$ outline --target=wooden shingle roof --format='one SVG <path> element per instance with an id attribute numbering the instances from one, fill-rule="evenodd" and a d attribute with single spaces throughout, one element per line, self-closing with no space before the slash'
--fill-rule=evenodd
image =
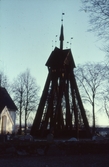
<path id="1" fill-rule="evenodd" d="M 70 49 L 66 49 L 62 50 L 56 47 L 52 52 L 47 61 L 45 65 L 52 68 L 59 68 L 66 64 L 67 65 L 73 67 L 71 68 L 75 68 L 75 62 L 74 62 L 72 54 Z"/>
<path id="2" fill-rule="evenodd" d="M 15 104 L 10 96 L 5 88 L 1 87 L 0 88 L 0 113 L 2 111 L 5 106 L 7 106 L 7 108 L 13 111 L 16 111 L 17 109 L 16 105 Z"/>

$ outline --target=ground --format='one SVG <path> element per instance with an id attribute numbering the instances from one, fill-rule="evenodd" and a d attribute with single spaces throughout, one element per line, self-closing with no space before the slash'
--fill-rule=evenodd
<path id="1" fill-rule="evenodd" d="M 18 157 L 14 156 L 8 157 L 0 157 L 0 167 L 109 167 L 109 154 L 87 154 L 81 155 L 82 154 L 78 155 L 73 155 L 65 156 L 67 155 L 55 156 L 51 155 L 51 156 L 46 155 L 41 156 L 37 155 L 31 156 Z"/>
<path id="2" fill-rule="evenodd" d="M 109 167 L 109 140 L 99 141 L 71 141 L 65 141 L 67 142 L 60 141 L 56 141 L 52 143 L 52 144 L 45 141 L 37 141 L 15 140 L 9 141 L 0 143 L 0 167 Z"/>

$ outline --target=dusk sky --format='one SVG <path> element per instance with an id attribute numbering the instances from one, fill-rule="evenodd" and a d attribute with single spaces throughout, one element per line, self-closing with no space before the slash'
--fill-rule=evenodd
<path id="1" fill-rule="evenodd" d="M 65 13 L 63 22 L 64 28 L 64 48 L 71 48 L 74 59 L 76 65 L 85 63 L 86 62 L 95 62 L 104 60 L 105 56 L 105 53 L 99 49 L 102 45 L 102 42 L 98 40 L 96 35 L 91 32 L 87 32 L 88 28 L 90 28 L 89 24 L 89 20 L 88 13 L 84 11 L 80 11 L 82 5 L 80 0 L 1 0 L 0 3 L 0 70 L 4 72 L 7 75 L 11 82 L 21 73 L 25 71 L 27 68 L 30 69 L 31 75 L 36 78 L 37 83 L 40 87 L 40 93 L 42 92 L 48 72 L 45 64 L 51 52 L 55 46 L 59 47 L 59 38 L 60 32 L 62 11 Z M 71 36 L 73 38 L 71 41 Z M 70 47 L 70 42 L 72 43 Z"/>

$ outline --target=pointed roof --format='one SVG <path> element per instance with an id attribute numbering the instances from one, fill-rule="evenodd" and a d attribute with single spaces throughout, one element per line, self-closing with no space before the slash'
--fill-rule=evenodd
<path id="1" fill-rule="evenodd" d="M 55 48 L 51 53 L 51 54 L 48 59 L 45 65 L 52 68 L 52 69 L 56 69 L 61 68 L 66 65 L 67 66 L 72 67 L 70 68 L 74 68 L 76 67 L 75 64 L 71 51 L 71 49 L 63 49 L 64 34 L 63 31 L 63 19 L 60 21 L 62 21 L 60 35 L 60 39 L 59 37 L 60 43 L 60 48 L 55 47 Z M 64 13 L 61 14 L 64 15 Z"/>
<path id="2" fill-rule="evenodd" d="M 17 109 L 16 105 L 15 104 L 10 96 L 5 88 L 1 87 L 0 88 L 0 113 L 2 111 L 5 106 L 7 106 L 7 108 L 13 111 L 16 111 Z"/>
<path id="3" fill-rule="evenodd" d="M 61 26 L 60 39 L 59 37 L 60 43 L 60 49 L 63 49 L 63 44 L 64 38 L 63 27 L 63 23 Z"/>
<path id="4" fill-rule="evenodd" d="M 70 49 L 66 49 L 62 50 L 56 47 L 49 57 L 45 65 L 54 69 L 55 67 L 55 69 L 60 68 L 64 65 L 69 66 L 72 68 L 75 68 L 75 63 Z"/>

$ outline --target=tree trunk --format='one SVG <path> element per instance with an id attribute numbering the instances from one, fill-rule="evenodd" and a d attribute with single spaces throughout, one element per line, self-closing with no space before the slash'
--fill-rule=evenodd
<path id="1" fill-rule="evenodd" d="M 92 133 L 94 136 L 95 132 L 95 108 L 94 95 L 93 97 L 92 108 L 93 112 L 92 110 L 93 114 L 93 126 Z"/>
<path id="2" fill-rule="evenodd" d="M 22 111 L 22 106 L 21 105 L 23 104 L 20 104 L 20 109 L 19 122 L 19 133 L 21 136 L 21 111 L 22 113 L 21 109 Z"/>
<path id="3" fill-rule="evenodd" d="M 19 121 L 19 133 L 21 136 L 21 110 L 20 108 L 20 112 Z"/>
<path id="4" fill-rule="evenodd" d="M 27 108 L 25 111 L 25 134 L 26 136 L 27 124 Z"/>

